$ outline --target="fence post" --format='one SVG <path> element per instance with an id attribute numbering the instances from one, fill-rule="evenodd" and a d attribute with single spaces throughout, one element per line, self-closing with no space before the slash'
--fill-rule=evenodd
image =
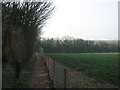
<path id="1" fill-rule="evenodd" d="M 53 60 L 53 83 L 54 81 L 54 77 L 55 73 L 54 75 L 55 69 L 55 60 Z"/>
<path id="2" fill-rule="evenodd" d="M 66 88 L 66 69 L 64 67 L 64 88 Z"/>
<path id="3" fill-rule="evenodd" d="M 48 59 L 48 70 L 49 68 L 49 57 Z"/>

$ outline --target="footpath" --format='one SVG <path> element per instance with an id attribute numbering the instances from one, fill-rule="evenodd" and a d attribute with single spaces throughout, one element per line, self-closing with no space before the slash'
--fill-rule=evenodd
<path id="1" fill-rule="evenodd" d="M 54 88 L 52 82 L 49 77 L 49 74 L 46 67 L 45 62 L 40 56 L 39 53 L 36 57 L 37 60 L 36 61 L 33 66 L 33 70 L 29 80 L 28 81 L 29 85 L 28 83 L 29 88 Z"/>

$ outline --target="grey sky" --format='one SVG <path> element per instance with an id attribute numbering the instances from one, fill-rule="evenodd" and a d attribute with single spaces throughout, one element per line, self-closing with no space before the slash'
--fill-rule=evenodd
<path id="1" fill-rule="evenodd" d="M 53 0 L 56 6 L 56 11 L 52 17 L 53 18 L 49 19 L 46 25 L 43 29 L 44 35 L 43 33 L 42 37 L 49 38 L 54 37 L 52 38 L 57 38 L 57 37 L 61 38 L 64 36 L 70 36 L 75 38 L 79 38 L 93 40 L 114 40 L 118 39 L 118 0 Z"/>

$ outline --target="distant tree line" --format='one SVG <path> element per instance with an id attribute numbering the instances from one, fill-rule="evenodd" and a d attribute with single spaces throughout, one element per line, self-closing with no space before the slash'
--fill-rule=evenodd
<path id="1" fill-rule="evenodd" d="M 62 40 L 56 39 L 50 38 L 52 39 L 46 39 L 38 40 L 35 45 L 35 50 L 39 50 L 38 51 L 42 49 L 44 49 L 42 50 L 46 53 L 80 53 L 95 52 L 116 52 L 120 51 L 119 49 L 118 51 L 118 42 L 116 41 L 95 41 L 91 40 L 75 39 L 66 39 Z"/>

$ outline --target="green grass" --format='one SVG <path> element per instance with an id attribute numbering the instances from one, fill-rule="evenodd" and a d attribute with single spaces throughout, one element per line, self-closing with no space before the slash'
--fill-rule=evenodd
<path id="1" fill-rule="evenodd" d="M 65 54 L 59 53 L 48 53 L 47 55 L 55 60 L 59 61 L 60 62 L 76 69 L 88 75 L 88 76 L 96 78 L 96 80 L 100 81 L 101 82 L 107 82 L 112 83 L 118 85 L 118 53 L 77 53 L 71 54 L 63 53 Z"/>
<path id="2" fill-rule="evenodd" d="M 15 76 L 14 77 L 15 73 L 12 69 L 7 70 L 3 70 L 2 74 L 3 78 L 2 77 L 3 81 L 2 84 L 4 89 L 5 88 L 28 88 L 27 81 L 31 73 L 32 66 L 35 61 L 35 57 L 32 57 L 29 61 L 25 62 L 22 66 L 22 68 L 19 79 L 17 80 L 14 78 Z"/>

